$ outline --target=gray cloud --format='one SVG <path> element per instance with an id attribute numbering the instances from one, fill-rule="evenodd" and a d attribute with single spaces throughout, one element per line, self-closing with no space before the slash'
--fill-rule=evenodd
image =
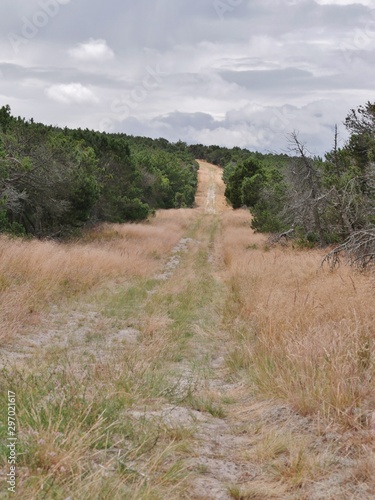
<path id="1" fill-rule="evenodd" d="M 375 13 L 369 1 L 327 0 L 196 0 L 189 2 L 185 0 L 139 0 L 135 2 L 128 0 L 15 0 L 0 5 L 0 104 L 10 103 L 15 114 L 63 126 L 95 128 L 179 140 L 255 148 L 262 151 L 286 149 L 288 132 L 297 129 L 318 154 L 331 146 L 331 134 L 335 123 L 341 124 L 350 108 L 372 99 L 375 77 Z"/>
<path id="2" fill-rule="evenodd" d="M 221 72 L 220 74 L 225 80 L 236 83 L 241 86 L 253 90 L 262 90 L 270 88 L 274 90 L 282 88 L 287 86 L 288 88 L 291 86 L 299 88 L 304 85 L 306 81 L 311 80 L 313 75 L 308 71 L 296 68 L 286 68 L 281 69 L 238 71 L 231 71 Z"/>
<path id="3" fill-rule="evenodd" d="M 312 102 L 305 106 L 299 107 L 289 105 L 281 106 L 263 106 L 253 103 L 237 110 L 230 111 L 220 120 L 214 120 L 209 114 L 201 113 L 172 113 L 165 116 L 159 116 L 146 122 L 130 116 L 119 124 L 119 130 L 134 135 L 145 135 L 156 138 L 168 135 L 174 142 L 180 139 L 192 143 L 198 142 L 221 145 L 247 147 L 265 152 L 286 152 L 288 147 L 290 133 L 294 130 L 298 131 L 302 139 L 308 142 L 309 150 L 314 154 L 318 155 L 331 149 L 333 144 L 335 124 L 340 122 L 342 116 L 342 107 L 348 104 L 338 99 L 324 100 Z M 346 138 L 344 127 L 339 127 L 340 137 L 340 144 L 343 145 Z"/>

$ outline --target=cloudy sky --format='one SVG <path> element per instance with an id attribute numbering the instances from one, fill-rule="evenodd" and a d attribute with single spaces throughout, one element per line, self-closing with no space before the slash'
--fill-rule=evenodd
<path id="1" fill-rule="evenodd" d="M 339 125 L 341 145 L 347 139 L 342 123 L 350 109 L 375 98 L 375 0 L 66 0 L 2 0 L 0 7 L 0 105 L 9 104 L 14 114 L 50 124 L 120 132 L 151 137 L 164 137 L 170 140 L 245 147 L 263 152 L 282 152 L 288 149 L 288 134 L 295 129 L 313 154 L 322 154 L 332 147 L 335 123 Z"/>

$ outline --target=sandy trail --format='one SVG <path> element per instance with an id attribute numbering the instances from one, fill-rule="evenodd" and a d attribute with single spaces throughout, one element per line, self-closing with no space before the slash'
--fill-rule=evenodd
<path id="1" fill-rule="evenodd" d="M 356 498 L 342 496 L 334 481 L 323 477 L 321 482 L 307 485 L 304 492 L 297 487 L 291 489 L 290 482 L 279 479 L 270 465 L 273 456 L 283 452 L 279 444 L 280 436 L 286 436 L 289 442 L 302 442 L 306 438 L 312 450 L 322 445 L 322 438 L 310 419 L 298 415 L 282 403 L 257 398 L 245 376 L 232 376 L 228 368 L 227 355 L 233 341 L 225 329 L 223 319 L 228 293 L 225 257 L 222 252 L 223 218 L 232 210 L 226 203 L 221 168 L 200 160 L 199 184 L 194 211 L 195 217 L 187 232 L 169 256 L 164 256 L 164 270 L 152 277 L 154 284 L 135 304 L 137 311 L 128 319 L 117 318 L 115 322 L 97 310 L 97 303 L 88 304 L 78 303 L 75 310 L 55 311 L 45 321 L 45 331 L 30 337 L 23 347 L 19 344 L 13 351 L 14 359 L 22 360 L 32 355 L 34 350 L 50 349 L 52 344 L 69 346 L 69 355 L 78 357 L 82 354 L 99 357 L 102 363 L 117 343 L 124 342 L 139 355 L 148 346 L 144 335 L 163 335 L 163 330 L 174 324 L 173 334 L 182 338 L 178 361 L 165 360 L 177 398 L 173 404 L 162 397 L 151 398 L 140 407 L 135 406 L 126 411 L 125 417 L 159 423 L 161 427 L 171 427 L 183 434 L 191 431 L 191 446 L 182 451 L 175 457 L 189 473 L 184 489 L 164 493 L 164 499 L 230 500 L 250 498 L 259 499 L 278 498 L 283 499 Z M 285 478 L 289 471 L 293 457 L 285 457 Z M 95 337 L 98 331 L 106 331 L 105 336 Z M 142 472 L 142 462 L 133 466 Z M 146 317 L 149 310 L 156 311 L 153 316 Z M 244 488 L 249 492 L 246 496 L 240 492 Z M 250 215 L 246 214 L 247 232 Z M 9 350 L 2 355 L 11 356 Z"/>
<path id="2" fill-rule="evenodd" d="M 227 203 L 224 195 L 225 189 L 225 185 L 222 178 L 222 169 L 216 166 L 200 160 L 198 162 L 200 166 L 199 175 L 199 182 L 196 197 L 196 209 L 201 212 L 203 211 L 207 214 L 219 214 L 230 209 Z"/>

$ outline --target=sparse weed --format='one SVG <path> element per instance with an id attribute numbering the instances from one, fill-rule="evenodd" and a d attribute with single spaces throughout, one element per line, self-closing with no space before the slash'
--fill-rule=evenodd
<path id="1" fill-rule="evenodd" d="M 0 288 L 3 292 L 0 299 L 0 341 L 10 343 L 23 327 L 40 322 L 40 313 L 45 311 L 48 306 L 62 300 L 69 300 L 89 291 L 109 280 L 124 283 L 136 277 L 148 278 L 162 266 L 163 262 L 160 256 L 169 253 L 189 226 L 195 216 L 192 210 L 184 209 L 178 211 L 174 209 L 168 213 L 158 212 L 152 223 L 132 224 L 105 224 L 87 233 L 82 241 L 75 243 L 61 243 L 0 237 Z"/>
<path id="2" fill-rule="evenodd" d="M 371 382 L 375 375 L 375 364 L 372 352 L 375 311 L 373 293 L 367 276 L 353 273 L 351 269 L 343 268 L 332 273 L 319 268 L 323 253 L 317 250 L 299 251 L 288 248 L 275 248 L 266 254 L 262 249 L 261 236 L 243 231 L 240 222 L 242 216 L 229 212 L 223 215 L 224 233 L 223 250 L 227 263 L 225 274 L 228 285 L 227 300 L 223 319 L 231 334 L 233 341 L 227 357 L 227 364 L 232 372 L 247 370 L 249 379 L 263 395 L 285 399 L 302 415 L 320 415 L 349 427 L 353 425 L 353 408 L 360 408 L 365 412 L 372 409 L 374 402 Z M 246 251 L 246 246 L 257 244 L 259 248 L 250 254 Z"/>
<path id="3" fill-rule="evenodd" d="M 217 400 L 214 395 L 208 393 L 198 394 L 193 394 L 184 401 L 184 404 L 199 412 L 206 412 L 214 417 L 219 418 L 225 418 L 226 414 L 227 414 L 220 401 Z"/>
<path id="4" fill-rule="evenodd" d="M 343 268 L 330 274 L 319 268 L 321 252 L 267 247 L 265 237 L 250 232 L 248 211 L 224 211 L 223 197 L 214 203 L 219 215 L 205 215 L 205 188 L 209 181 L 209 170 L 202 172 L 196 210 L 160 212 L 149 224 L 106 225 L 87 233 L 84 240 L 75 244 L 0 239 L 0 276 L 2 332 L 9 343 L 22 326 L 37 325 L 46 306 L 65 300 L 68 306 L 82 297 L 96 309 L 89 323 L 84 313 L 64 328 L 64 318 L 59 316 L 59 327 L 67 342 L 36 349 L 22 369 L 9 362 L 0 374 L 0 407 L 6 407 L 5 395 L 10 387 L 17 395 L 17 417 L 19 452 L 18 497 L 27 498 L 142 500 L 188 498 L 192 493 L 189 469 L 203 482 L 212 479 L 212 467 L 219 466 L 223 449 L 231 455 L 222 459 L 256 470 L 250 482 L 221 481 L 222 490 L 235 499 L 307 498 L 311 487 L 333 469 L 330 453 L 320 453 L 326 427 L 346 435 L 345 450 L 351 450 L 354 465 L 342 475 L 343 488 L 366 485 L 366 492 L 374 493 L 373 423 L 375 362 L 373 354 L 375 307 L 368 277 Z M 153 278 L 183 233 L 196 240 L 187 253 L 183 253 L 171 279 L 163 281 Z M 209 438 L 199 433 L 203 428 L 213 435 L 206 452 L 207 462 L 193 466 L 188 461 Z M 318 439 L 301 415 L 320 419 Z M 215 424 L 225 430 L 228 445 L 216 443 Z M 290 413 L 290 421 L 272 411 L 279 400 Z M 75 326 L 83 332 L 80 339 L 70 335 Z M 5 469 L 6 449 L 0 444 L 2 465 Z M 0 426 L 1 444 L 6 439 L 6 427 Z M 296 421 L 302 426 L 298 431 L 292 426 Z M 166 414 L 177 409 L 170 421 Z"/>

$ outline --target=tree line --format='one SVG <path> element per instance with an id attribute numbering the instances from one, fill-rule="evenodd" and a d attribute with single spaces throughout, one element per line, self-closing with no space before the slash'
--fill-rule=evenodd
<path id="1" fill-rule="evenodd" d="M 292 238 L 303 246 L 333 246 L 326 259 L 333 265 L 337 264 L 343 254 L 354 264 L 364 267 L 375 260 L 375 103 L 368 103 L 348 113 L 345 122 L 350 137 L 343 147 L 338 147 L 337 130 L 334 136 L 333 147 L 323 158 L 311 155 L 296 133 L 291 134 L 290 154 L 264 154 L 237 147 L 231 149 L 215 145 L 187 144 L 181 141 L 173 144 L 163 138 L 155 139 L 97 132 L 88 130 L 53 127 L 12 116 L 9 106 L 0 107 L 0 232 L 58 237 L 73 233 L 85 225 L 104 221 L 119 222 L 144 220 L 158 208 L 193 207 L 196 192 L 198 166 L 195 157 L 223 167 L 223 177 L 226 184 L 226 196 L 233 208 L 248 207 L 253 215 L 251 224 L 254 230 Z"/>
<path id="2" fill-rule="evenodd" d="M 338 147 L 337 127 L 334 136 L 332 150 L 325 154 L 324 158 L 312 156 L 294 131 L 290 136 L 290 154 L 286 157 L 274 157 L 271 162 L 261 157 L 250 156 L 240 161 L 230 158 L 224 167 L 224 179 L 226 183 L 226 195 L 233 207 L 247 206 L 253 215 L 252 226 L 256 231 L 273 233 L 292 237 L 304 246 L 334 246 L 325 259 L 332 265 L 337 264 L 342 256 L 348 257 L 351 263 L 364 267 L 375 261 L 375 103 L 368 103 L 350 111 L 345 120 L 345 124 L 349 133 L 349 139 L 343 147 Z"/>
<path id="3" fill-rule="evenodd" d="M 144 220 L 158 208 L 167 208 L 189 207 L 193 205 L 196 191 L 198 166 L 192 154 L 183 143 L 173 144 L 164 139 L 153 140 L 148 138 L 129 136 L 125 134 L 111 134 L 79 129 L 75 130 L 49 126 L 12 116 L 10 106 L 3 106 L 0 110 L 0 232 L 43 237 L 62 237 L 75 232 L 85 225 L 103 221 L 119 222 Z"/>

